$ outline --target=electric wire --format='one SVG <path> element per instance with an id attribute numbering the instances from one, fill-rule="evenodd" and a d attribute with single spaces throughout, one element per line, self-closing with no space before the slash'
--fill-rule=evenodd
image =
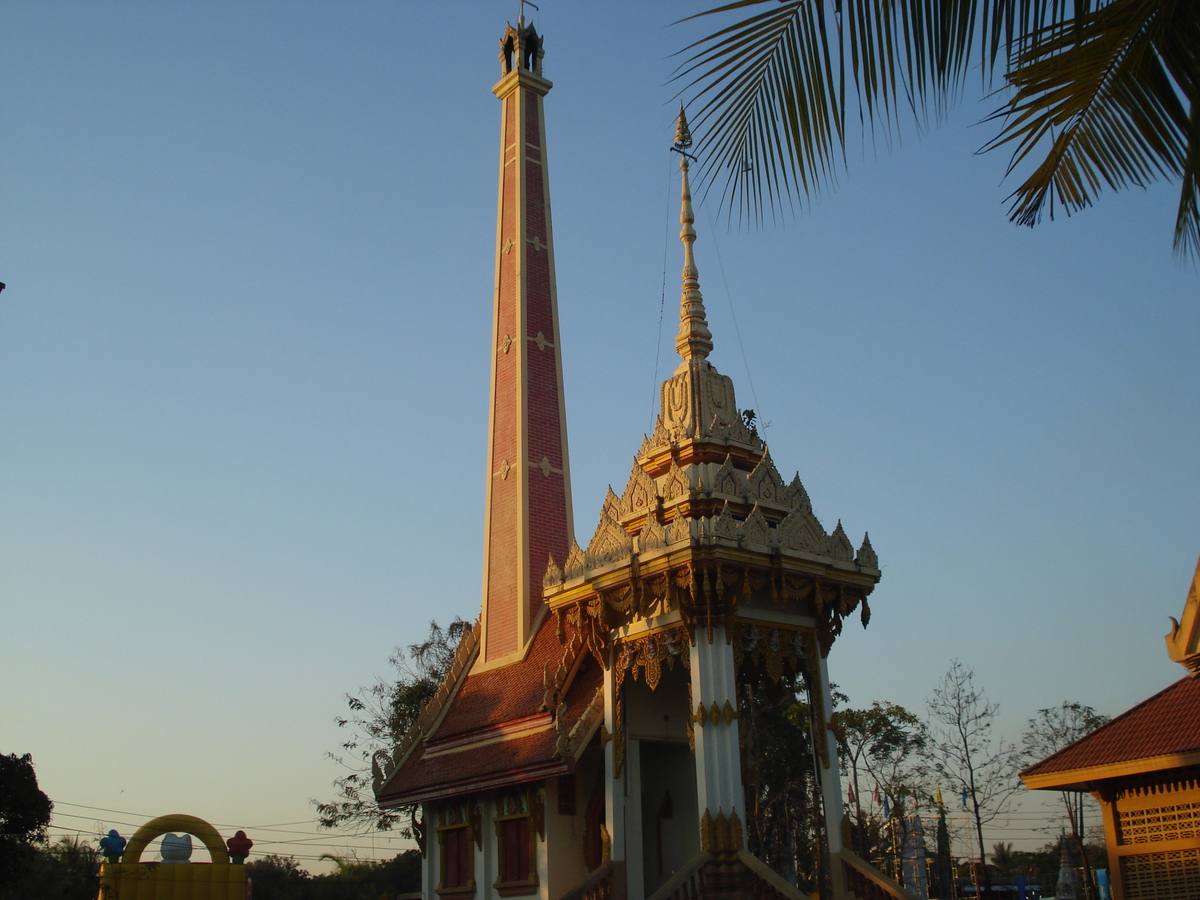
<path id="1" fill-rule="evenodd" d="M 395 834 L 372 832 L 361 834 L 340 834 L 329 830 L 302 831 L 290 827 L 305 824 L 315 825 L 315 819 L 247 826 L 233 823 L 213 822 L 214 828 L 243 830 L 254 839 L 253 856 L 286 855 L 305 862 L 321 861 L 322 854 L 312 855 L 315 851 L 335 851 L 363 861 L 386 861 L 391 855 L 381 856 L 377 840 L 391 845 L 384 853 L 398 845 L 412 844 L 407 839 Z M 93 828 L 82 828 L 77 825 L 51 824 L 47 830 L 53 837 L 81 837 L 89 833 L 96 839 L 106 830 L 115 826 L 135 830 L 156 816 L 124 810 L 59 801 L 55 801 L 54 819 L 67 818 L 93 822 Z M 988 833 L 1008 842 L 1038 848 L 1054 841 L 1048 835 L 1056 819 L 1054 814 L 1029 811 L 1014 811 L 995 824 L 987 826 Z M 948 812 L 948 822 L 956 831 L 973 826 L 966 814 L 959 812 Z M 102 822 L 96 817 L 60 811 L 59 807 L 114 814 L 122 819 Z M 1084 822 L 1094 822 L 1101 818 L 1098 810 L 1086 809 Z M 928 819 L 931 813 L 922 814 Z"/>
<path id="2" fill-rule="evenodd" d="M 366 862 L 386 861 L 413 843 L 400 835 L 383 833 L 343 834 L 328 830 L 302 831 L 288 827 L 305 824 L 316 825 L 315 820 L 302 820 L 294 822 L 270 823 L 262 825 L 248 825 L 211 821 L 214 828 L 229 830 L 238 829 L 246 831 L 255 841 L 251 856 L 281 855 L 285 853 L 298 861 L 320 861 L 328 855 L 339 855 Z M 51 837 L 82 839 L 86 833 L 96 840 L 109 828 L 120 827 L 135 831 L 155 816 L 131 811 L 73 803 L 56 800 L 54 818 L 91 821 L 92 829 L 70 824 L 51 824 L 46 830 Z M 112 814 L 122 818 L 102 821 L 98 817 L 62 811 L 59 807 Z M 389 846 L 382 848 L 377 843 L 382 840 Z M 275 839 L 276 836 L 293 835 L 297 836 Z"/>

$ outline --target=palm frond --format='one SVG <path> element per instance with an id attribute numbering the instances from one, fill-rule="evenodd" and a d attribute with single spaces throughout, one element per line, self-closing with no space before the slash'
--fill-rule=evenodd
<path id="1" fill-rule="evenodd" d="M 1047 155 L 1011 196 L 1010 217 L 1018 223 L 1033 226 L 1047 209 L 1059 204 L 1070 213 L 1090 205 L 1101 190 L 1146 185 L 1157 178 L 1182 178 L 1184 184 L 1175 237 L 1177 253 L 1194 256 L 1200 244 L 1200 220 L 1197 213 L 1196 87 L 1197 55 L 1200 51 L 1200 17 L 1192 0 L 1114 0 L 1073 21 L 1041 30 L 1016 57 L 1007 78 L 1016 90 L 1012 98 L 994 117 L 1007 120 L 1001 132 L 985 149 L 1011 145 L 1010 173 L 1048 141 Z"/>
<path id="2" fill-rule="evenodd" d="M 863 134 L 891 141 L 911 112 L 920 128 L 927 124 L 930 111 L 939 119 L 974 66 L 988 79 L 996 65 L 1045 27 L 1060 24 L 1081 0 L 736 0 L 689 18 L 744 11 L 749 15 L 684 48 L 689 56 L 674 74 L 699 108 L 691 116 L 702 160 L 701 179 L 705 192 L 723 179 L 721 205 L 756 223 L 836 185 L 837 174 L 845 168 L 846 116 L 855 103 Z M 847 101 L 847 82 L 851 83 L 854 99 Z"/>
<path id="3" fill-rule="evenodd" d="M 1200 102 L 1192 101 L 1189 122 L 1188 149 L 1183 172 L 1180 204 L 1178 209 L 1174 237 L 1174 247 L 1178 257 L 1200 261 Z"/>
<path id="4" fill-rule="evenodd" d="M 706 189 L 718 171 L 729 171 L 721 203 L 759 221 L 764 210 L 773 211 L 821 190 L 832 177 L 836 151 L 842 144 L 841 92 L 834 88 L 823 5 L 805 0 L 790 0 L 758 13 L 687 48 L 697 52 L 678 69 L 676 78 L 690 79 L 683 90 L 696 90 L 694 99 L 703 105 L 693 120 L 693 132 L 700 136 Z M 752 5 L 766 0 L 748 0 L 722 9 Z"/>

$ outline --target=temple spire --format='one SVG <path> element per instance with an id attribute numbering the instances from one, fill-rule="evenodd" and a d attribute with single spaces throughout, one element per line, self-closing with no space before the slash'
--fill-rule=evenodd
<path id="1" fill-rule="evenodd" d="M 708 327 L 694 259 L 693 248 L 696 236 L 688 173 L 689 169 L 689 155 L 686 150 L 692 146 L 692 138 L 681 103 L 678 119 L 674 148 L 680 155 L 680 165 L 682 182 L 680 219 L 681 225 L 680 239 L 684 246 L 684 259 L 679 330 L 676 339 L 676 350 L 685 361 L 696 359 L 706 359 L 713 348 L 712 337 Z"/>
<path id="2" fill-rule="evenodd" d="M 486 509 L 481 651 L 482 665 L 498 667 L 518 662 L 528 650 L 543 608 L 542 581 L 549 558 L 565 561 L 573 539 L 570 487 L 560 345 L 543 99 L 553 84 L 542 76 L 543 38 L 521 18 L 516 28 L 509 24 L 500 42 L 501 79 L 492 90 L 501 102 L 501 149 L 498 202 L 488 482 Z"/>

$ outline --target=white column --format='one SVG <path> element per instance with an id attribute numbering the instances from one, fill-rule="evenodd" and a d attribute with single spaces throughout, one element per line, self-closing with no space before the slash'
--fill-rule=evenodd
<path id="1" fill-rule="evenodd" d="M 691 649 L 690 672 L 694 715 L 701 704 L 704 708 L 704 725 L 697 721 L 694 728 L 697 781 L 698 814 L 702 817 L 706 809 L 714 820 L 722 810 L 728 818 L 734 811 L 743 822 L 745 817 L 737 718 L 725 719 L 726 706 L 735 713 L 737 709 L 736 680 L 732 646 L 727 642 L 724 625 L 714 625 L 712 644 L 707 642 L 705 632 L 697 626 L 697 644 Z M 714 703 L 718 714 L 713 716 Z"/>
<path id="2" fill-rule="evenodd" d="M 644 900 L 644 871 L 646 851 L 646 843 L 642 828 L 642 787 L 640 755 L 640 740 L 627 739 L 624 773 L 627 790 L 625 810 L 626 814 L 627 866 L 627 900 Z"/>
<path id="3" fill-rule="evenodd" d="M 618 741 L 616 715 L 617 700 L 615 679 L 618 654 L 610 649 L 610 665 L 604 676 L 605 695 L 604 700 L 605 727 L 612 738 L 605 747 L 605 801 L 606 825 L 611 841 L 611 857 L 614 862 L 626 860 L 625 807 L 625 778 L 615 778 L 614 773 L 614 756 Z"/>
<path id="4" fill-rule="evenodd" d="M 851 897 L 845 883 L 842 863 L 839 854 L 843 847 L 842 830 L 844 815 L 836 739 L 828 724 L 833 708 L 826 658 L 819 655 L 820 692 L 825 723 L 824 734 L 814 736 L 814 740 L 823 740 L 829 765 L 821 773 L 821 781 L 826 820 L 826 831 L 830 868 L 831 893 L 834 900 L 841 900 Z"/>
<path id="5" fill-rule="evenodd" d="M 833 706 L 826 659 L 820 656 L 819 663 L 821 702 L 826 726 L 822 735 L 815 735 L 814 740 L 824 740 L 829 765 L 821 774 L 822 791 L 826 817 L 828 846 L 831 857 L 842 849 L 842 821 L 844 815 L 836 739 L 832 731 L 827 727 Z"/>

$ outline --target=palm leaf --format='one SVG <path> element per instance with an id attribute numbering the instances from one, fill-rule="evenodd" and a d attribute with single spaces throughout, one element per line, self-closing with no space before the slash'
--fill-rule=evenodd
<path id="1" fill-rule="evenodd" d="M 675 73 L 700 109 L 691 115 L 703 164 L 700 180 L 706 192 L 725 175 L 720 203 L 755 223 L 835 185 L 838 173 L 845 168 L 847 82 L 851 83 L 862 132 L 891 141 L 910 113 L 922 127 L 931 113 L 940 118 L 974 65 L 987 80 L 996 65 L 1047 27 L 1065 22 L 1071 0 L 737 0 L 689 18 L 742 11 L 750 15 L 690 45 L 683 52 L 691 54 Z"/>
<path id="2" fill-rule="evenodd" d="M 985 149 L 1011 145 L 1010 173 L 1048 141 L 1047 155 L 1011 196 L 1010 216 L 1017 223 L 1033 226 L 1048 206 L 1052 216 L 1056 203 L 1070 213 L 1090 205 L 1101 190 L 1143 186 L 1159 178 L 1182 178 L 1183 192 L 1176 224 L 1175 251 L 1195 257 L 1200 246 L 1200 216 L 1197 203 L 1196 79 L 1200 50 L 1200 16 L 1193 0 L 1115 0 L 1074 21 L 1042 29 L 1016 57 L 1007 78 L 1016 90 L 1011 100 L 994 115 L 1007 120 L 1003 130 Z"/>

